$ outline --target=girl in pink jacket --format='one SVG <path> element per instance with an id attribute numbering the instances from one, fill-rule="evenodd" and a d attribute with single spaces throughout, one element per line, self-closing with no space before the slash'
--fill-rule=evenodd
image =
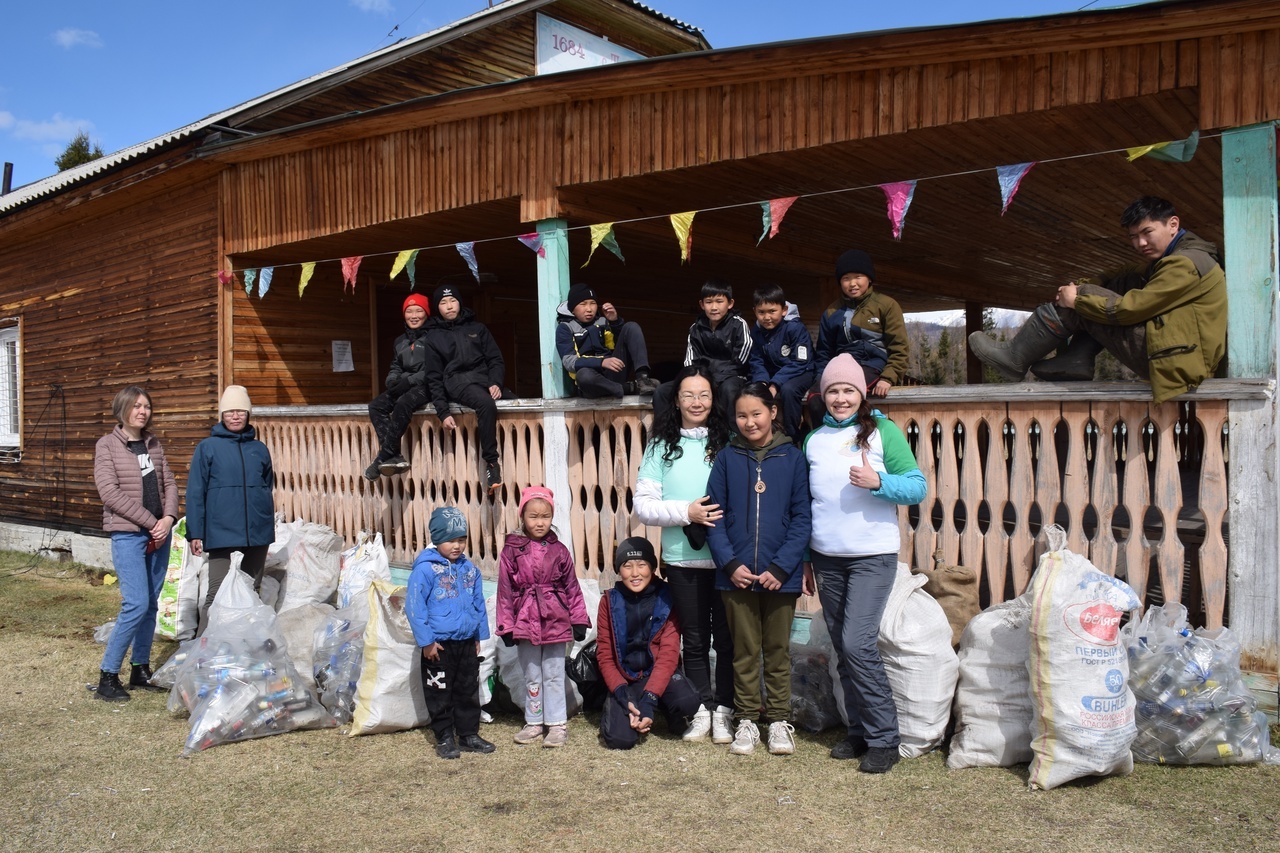
<path id="1" fill-rule="evenodd" d="M 565 690 L 565 658 L 569 640 L 583 640 L 590 623 L 571 555 L 553 531 L 553 493 L 545 487 L 537 486 L 524 489 L 519 503 L 520 531 L 507 536 L 500 558 L 496 604 L 496 629 L 506 646 L 517 646 L 518 659 L 526 684 L 525 725 L 513 738 L 518 745 L 540 743 L 547 748 L 563 747 L 567 739 L 567 702 Z"/>

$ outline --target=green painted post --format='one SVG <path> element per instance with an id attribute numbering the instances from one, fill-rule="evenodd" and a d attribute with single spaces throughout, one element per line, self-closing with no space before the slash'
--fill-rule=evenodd
<path id="1" fill-rule="evenodd" d="M 1276 130 L 1273 122 L 1225 131 L 1222 138 L 1223 206 L 1226 272 L 1228 292 L 1228 375 L 1233 378 L 1258 378 L 1274 376 L 1276 371 L 1276 348 L 1274 308 L 1278 283 L 1277 254 L 1280 238 L 1278 231 Z"/>
<path id="2" fill-rule="evenodd" d="M 556 308 L 566 298 L 570 282 L 569 251 L 566 221 L 559 219 L 548 219 L 536 222 L 536 231 L 541 237 L 545 256 L 539 256 L 536 262 L 538 290 L 538 320 L 542 394 L 547 399 L 566 397 L 563 368 L 555 346 Z"/>

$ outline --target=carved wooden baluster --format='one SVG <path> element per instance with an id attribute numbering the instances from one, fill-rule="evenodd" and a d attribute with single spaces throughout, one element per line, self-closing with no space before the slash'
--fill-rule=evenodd
<path id="1" fill-rule="evenodd" d="M 939 416 L 933 429 L 938 442 L 937 475 L 936 485 L 938 502 L 941 508 L 941 518 L 937 529 L 935 551 L 941 550 L 944 561 L 951 566 L 959 563 L 959 534 L 956 523 L 956 512 L 960 489 L 956 449 L 957 431 L 962 422 L 955 416 L 948 414 Z"/>
<path id="2" fill-rule="evenodd" d="M 1178 535 L 1178 516 L 1183 503 L 1178 465 L 1178 449 L 1176 445 L 1175 428 L 1179 422 L 1180 403 L 1167 403 L 1151 407 L 1151 421 L 1157 429 L 1153 438 L 1155 461 L 1153 504 L 1162 519 L 1163 531 L 1157 552 L 1163 594 L 1167 602 L 1182 602 L 1185 550 Z"/>
<path id="3" fill-rule="evenodd" d="M 987 424 L 986 461 L 982 479 L 990 521 L 982 543 L 982 562 L 973 564 L 974 569 L 985 570 L 992 603 L 1003 601 L 1007 575 L 1010 535 L 1004 526 L 1004 512 L 1009 492 L 1005 430 L 1007 421 L 1005 408 L 978 411 L 977 416 Z"/>
<path id="4" fill-rule="evenodd" d="M 1038 419 L 1039 429 L 1035 464 L 1034 495 L 1041 514 L 1041 530 L 1055 522 L 1057 510 L 1062 500 L 1062 487 L 1056 438 L 1056 431 L 1061 422 L 1061 406 L 1057 405 L 1054 412 L 1043 410 Z M 1033 566 L 1038 565 L 1038 560 L 1047 548 L 1047 539 L 1042 535 L 1037 535 Z"/>
<path id="5" fill-rule="evenodd" d="M 1126 432 L 1123 445 L 1125 461 L 1122 502 L 1129 516 L 1129 533 L 1122 547 L 1129 585 L 1145 600 L 1150 569 L 1151 543 L 1146 539 L 1144 517 L 1151 497 L 1143 435 L 1149 406 L 1144 403 L 1124 404 Z"/>
<path id="6" fill-rule="evenodd" d="M 1090 413 L 1097 432 L 1092 481 L 1090 485 L 1090 500 L 1096 512 L 1098 526 L 1092 541 L 1088 555 L 1094 566 L 1116 577 L 1120 567 L 1118 561 L 1119 551 L 1113 528 L 1113 524 L 1117 503 L 1117 440 L 1115 429 L 1122 419 L 1118 407 L 1112 403 L 1096 403 L 1091 406 Z"/>
<path id="7" fill-rule="evenodd" d="M 1223 625 L 1227 584 L 1227 547 L 1222 534 L 1224 520 L 1227 510 L 1227 477 L 1223 450 L 1224 428 L 1228 422 L 1228 409 L 1226 401 L 1197 401 L 1196 408 L 1198 420 L 1203 433 L 1203 453 L 1200 465 L 1199 505 L 1205 521 L 1204 540 L 1200 550 L 1200 575 L 1204 598 L 1206 628 L 1213 629 Z"/>
<path id="8" fill-rule="evenodd" d="M 934 552 L 938 545 L 938 536 L 932 522 L 932 512 L 938 493 L 938 459 L 935 449 L 933 431 L 935 421 L 932 417 L 925 415 L 915 419 L 918 430 L 917 459 L 926 481 L 926 494 L 919 506 L 919 522 L 913 538 L 913 553 L 909 561 L 913 565 L 920 567 L 931 566 Z M 907 508 L 900 508 L 900 519 L 905 513 Z"/>
<path id="9" fill-rule="evenodd" d="M 1089 500 L 1089 479 L 1086 455 L 1088 437 L 1089 407 L 1088 402 L 1068 401 L 1062 404 L 1061 410 L 1067 438 L 1065 464 L 1063 468 L 1062 491 L 1062 505 L 1066 511 L 1068 523 L 1067 548 L 1084 556 L 1089 553 L 1089 543 L 1084 526 L 1084 516 Z"/>
<path id="10" fill-rule="evenodd" d="M 972 412 L 957 422 L 962 425 L 963 453 L 959 467 L 958 497 L 963 503 L 965 511 L 965 528 L 960 535 L 958 564 L 972 568 L 976 571 L 980 570 L 982 563 L 983 538 L 979 520 L 979 513 L 983 496 L 980 425 L 986 413 Z"/>
<path id="11" fill-rule="evenodd" d="M 1014 529 L 1009 538 L 1010 565 L 1013 577 L 1013 595 L 1019 595 L 1026 590 L 1035 564 L 1035 542 L 1029 520 L 1035 493 L 1033 479 L 1034 464 L 1031 452 L 1031 429 L 1042 410 L 1036 403 L 1017 402 L 1009 404 L 1009 421 L 1013 432 L 1012 455 L 1009 479 L 1009 504 L 1015 516 Z"/>

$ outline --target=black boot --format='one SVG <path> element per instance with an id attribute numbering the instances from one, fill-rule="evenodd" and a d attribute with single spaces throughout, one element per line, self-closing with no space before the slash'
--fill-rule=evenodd
<path id="1" fill-rule="evenodd" d="M 456 740 L 453 734 L 449 733 L 440 737 L 436 748 L 436 752 L 439 757 L 445 759 L 455 759 L 459 758 L 461 753 Z"/>
<path id="2" fill-rule="evenodd" d="M 459 737 L 459 746 L 461 751 L 488 754 L 493 753 L 496 749 L 494 744 L 484 739 L 477 734 L 470 734 Z"/>
<path id="3" fill-rule="evenodd" d="M 163 688 L 151 684 L 152 672 L 148 664 L 132 664 L 128 687 L 132 689 L 139 689 L 152 692 L 168 692 Z"/>
<path id="4" fill-rule="evenodd" d="M 131 698 L 129 693 L 124 688 L 120 681 L 118 673 L 101 670 L 100 675 L 100 680 L 95 694 L 96 698 L 106 701 L 115 702 L 127 701 Z"/>
<path id="5" fill-rule="evenodd" d="M 1054 357 L 1041 360 L 1031 366 L 1032 373 L 1038 378 L 1045 381 L 1089 381 L 1094 378 L 1096 357 L 1104 349 L 1103 345 L 1086 333 L 1080 332 L 1072 337 L 1065 351 Z"/>

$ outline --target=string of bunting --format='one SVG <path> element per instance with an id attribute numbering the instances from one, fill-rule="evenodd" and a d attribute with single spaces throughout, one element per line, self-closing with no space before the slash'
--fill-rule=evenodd
<path id="1" fill-rule="evenodd" d="M 830 190 L 757 202 L 731 204 L 667 215 L 679 245 L 682 264 L 689 262 L 692 254 L 693 222 L 695 214 L 758 205 L 762 212 L 762 231 L 756 245 L 776 236 L 787 213 L 798 200 L 879 188 L 885 196 L 887 212 L 894 240 L 901 240 L 906 218 L 919 182 L 964 176 L 995 171 L 1001 200 L 1001 217 L 1005 214 L 1032 168 L 1042 162 L 1056 162 L 1121 153 L 1131 162 L 1145 156 L 1168 162 L 1187 163 L 1193 158 L 1201 137 L 1197 129 L 1187 138 L 1148 145 L 1013 164 L 951 173 L 912 180 Z M 590 263 L 597 248 L 602 247 L 625 263 L 624 257 L 615 232 L 615 225 L 651 221 L 661 216 L 646 216 L 565 229 L 571 231 L 588 229 L 590 238 L 590 247 L 584 268 Z M 389 276 L 393 280 L 403 272 L 407 274 L 411 290 L 416 288 L 416 263 L 421 252 L 448 247 L 444 245 L 397 251 Z M 276 267 L 241 269 L 246 294 L 251 295 L 256 283 L 260 300 L 268 292 Z M 452 244 L 478 283 L 481 278 L 476 252 L 476 244 L 512 239 L 508 236 Z M 339 258 L 345 289 L 355 293 L 357 272 L 365 255 Z M 542 234 L 531 232 L 514 237 L 541 258 L 547 257 Z M 312 261 L 282 266 L 301 266 L 298 295 L 301 299 L 318 263 L 329 261 Z M 236 280 L 235 270 L 217 272 L 218 283 L 226 285 Z M 377 253 L 374 257 L 392 253 Z"/>

